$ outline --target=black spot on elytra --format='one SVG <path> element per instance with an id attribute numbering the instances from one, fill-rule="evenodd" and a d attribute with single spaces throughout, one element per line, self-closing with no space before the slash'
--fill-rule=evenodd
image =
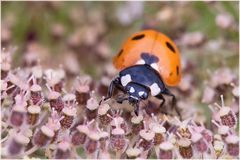
<path id="1" fill-rule="evenodd" d="M 176 72 L 178 76 L 179 74 L 179 66 L 176 66 Z"/>
<path id="2" fill-rule="evenodd" d="M 174 75 L 173 74 L 172 71 L 169 75 L 170 76 Z"/>
<path id="3" fill-rule="evenodd" d="M 168 42 L 166 42 L 167 47 L 173 52 L 175 53 L 175 50 L 173 46 Z"/>
<path id="4" fill-rule="evenodd" d="M 123 49 L 121 49 L 117 55 L 117 57 L 121 56 L 122 52 L 123 54 Z"/>
<path id="5" fill-rule="evenodd" d="M 141 35 L 137 35 L 132 38 L 132 40 L 139 40 L 145 37 L 145 35 L 143 34 L 139 34 Z"/>

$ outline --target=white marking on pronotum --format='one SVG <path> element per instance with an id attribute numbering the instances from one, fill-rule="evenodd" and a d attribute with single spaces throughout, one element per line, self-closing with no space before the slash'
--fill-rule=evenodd
<path id="1" fill-rule="evenodd" d="M 137 64 L 145 64 L 145 61 L 142 59 L 140 59 L 140 60 L 135 63 Z"/>
<path id="2" fill-rule="evenodd" d="M 121 77 L 121 83 L 124 87 L 125 86 L 132 80 L 130 75 L 128 74 L 126 75 Z"/>
<path id="3" fill-rule="evenodd" d="M 144 91 L 139 91 L 138 94 L 140 96 L 142 96 L 144 93 Z"/>
<path id="4" fill-rule="evenodd" d="M 152 63 L 150 66 L 157 71 L 159 71 L 157 63 Z"/>
<path id="5" fill-rule="evenodd" d="M 153 96 L 154 96 L 158 95 L 161 91 L 160 87 L 156 84 L 158 83 L 153 83 L 150 87 L 152 97 Z"/>
<path id="6" fill-rule="evenodd" d="M 134 93 L 135 91 L 136 90 L 132 87 L 130 87 L 130 91 L 129 89 L 130 93 Z"/>

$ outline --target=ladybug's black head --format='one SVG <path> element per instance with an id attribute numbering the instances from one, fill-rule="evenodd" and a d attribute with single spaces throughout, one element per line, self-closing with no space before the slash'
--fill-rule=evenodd
<path id="1" fill-rule="evenodd" d="M 128 99 L 131 104 L 135 104 L 142 100 L 144 100 L 148 98 L 150 90 L 149 92 L 149 89 L 147 87 L 137 83 L 131 82 L 129 83 L 125 86 L 125 89 L 128 95 Z"/>

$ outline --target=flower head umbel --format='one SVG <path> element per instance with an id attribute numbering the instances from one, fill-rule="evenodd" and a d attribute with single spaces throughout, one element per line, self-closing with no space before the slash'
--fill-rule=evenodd
<path id="1" fill-rule="evenodd" d="M 74 122 L 74 120 L 77 114 L 77 112 L 75 100 L 75 95 L 73 94 L 68 94 L 62 99 L 67 102 L 65 104 L 65 105 L 62 111 L 63 115 L 63 117 L 61 121 L 60 122 L 62 127 L 66 129 L 71 127 Z"/>
<path id="2" fill-rule="evenodd" d="M 221 106 L 216 103 L 215 104 L 218 108 L 219 109 L 216 116 L 218 117 L 216 117 L 217 119 L 215 120 L 220 121 L 221 124 L 228 126 L 231 128 L 233 128 L 231 127 L 235 128 L 237 123 L 237 118 L 235 114 L 229 106 L 225 106 L 223 96 L 222 94 L 221 97 L 222 104 Z"/>
<path id="3" fill-rule="evenodd" d="M 77 77 L 76 80 L 74 84 L 76 99 L 78 103 L 78 104 L 82 105 L 86 105 L 87 101 L 90 97 L 90 92 L 92 80 L 91 77 L 86 75 L 86 76 Z"/>
<path id="4" fill-rule="evenodd" d="M 187 74 L 179 88 L 175 90 L 178 101 L 177 106 L 181 108 L 182 121 L 180 117 L 169 114 L 162 114 L 161 111 L 171 112 L 171 106 L 168 102 L 162 107 L 158 106 L 159 101 L 155 98 L 150 98 L 140 103 L 139 114 L 134 114 L 133 107 L 126 103 L 118 104 L 114 101 L 106 101 L 103 103 L 99 103 L 99 99 L 107 88 L 116 71 L 109 67 L 104 70 L 102 80 L 99 84 L 97 80 L 87 75 L 81 75 L 77 77 L 60 67 L 60 69 L 49 69 L 41 66 L 35 57 L 26 59 L 26 64 L 21 68 L 14 69 L 11 63 L 11 55 L 4 52 L 1 61 L 2 66 L 1 71 L 1 122 L 2 126 L 1 133 L 1 144 L 2 158 L 39 158 L 38 153 L 44 152 L 45 157 L 51 159 L 123 159 L 127 158 L 134 159 L 146 159 L 150 158 L 167 159 L 235 159 L 239 158 L 239 137 L 237 133 L 239 97 L 239 86 L 236 81 L 236 75 L 229 69 L 221 69 L 214 72 L 203 94 L 202 102 L 208 104 L 201 107 L 195 107 L 198 105 L 195 101 L 200 99 L 198 89 L 195 85 L 195 80 L 193 75 L 189 73 L 188 63 L 184 70 Z M 202 108 L 208 106 L 212 112 L 212 116 L 208 117 Z M 221 105 L 214 103 L 217 99 L 216 95 L 221 95 Z M 222 94 L 224 94 L 225 102 Z"/>
<path id="5" fill-rule="evenodd" d="M 21 94 L 18 94 L 15 98 L 15 104 L 13 105 L 12 110 L 10 116 L 10 124 L 16 127 L 20 127 L 24 122 L 25 124 L 27 109 L 27 104 L 25 95 Z"/>
<path id="6" fill-rule="evenodd" d="M 94 92 L 92 92 L 92 94 L 91 99 L 90 97 L 87 101 L 86 108 L 85 113 L 86 111 L 86 116 L 88 119 L 90 121 L 96 118 L 97 116 L 97 112 L 99 105 L 99 104 L 94 94 Z"/>
<path id="7" fill-rule="evenodd" d="M 47 84 L 47 87 L 49 91 L 48 98 L 49 103 L 50 101 L 50 107 L 55 109 L 56 111 L 61 112 L 64 107 L 64 103 L 62 99 L 61 93 L 60 93 L 56 91 L 53 91 Z"/>

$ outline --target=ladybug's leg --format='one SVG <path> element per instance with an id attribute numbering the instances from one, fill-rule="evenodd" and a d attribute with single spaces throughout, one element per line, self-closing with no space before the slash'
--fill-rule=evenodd
<path id="1" fill-rule="evenodd" d="M 112 81 L 110 84 L 109 88 L 108 89 L 107 98 L 106 96 L 103 100 L 105 101 L 109 99 L 113 96 L 114 90 L 116 88 L 120 90 L 124 91 L 121 85 L 119 77 L 118 77 L 113 80 Z M 99 104 L 103 103 L 102 102 L 102 100 L 101 100 Z"/>
<path id="2" fill-rule="evenodd" d="M 161 93 L 172 97 L 172 108 L 174 108 L 178 115 L 181 121 L 181 118 L 182 120 L 181 115 L 179 109 L 176 105 L 176 98 L 174 94 L 172 94 L 167 88 Z"/>
<path id="3" fill-rule="evenodd" d="M 139 110 L 139 103 L 136 103 L 134 110 L 135 115 L 138 116 Z"/>
<path id="4" fill-rule="evenodd" d="M 155 97 L 161 100 L 162 100 L 162 101 L 160 105 L 161 108 L 165 102 L 165 98 L 163 97 L 161 93 L 155 96 Z"/>
<path id="5" fill-rule="evenodd" d="M 155 97 L 159 99 L 159 100 L 163 100 L 162 101 L 159 107 L 161 108 L 164 104 L 165 103 L 165 99 L 161 93 L 155 96 Z M 167 111 L 161 110 L 161 113 L 168 115 L 170 114 L 166 112 Z"/>
<path id="6" fill-rule="evenodd" d="M 115 87 L 125 93 L 124 87 L 121 85 L 121 82 L 119 77 L 116 78 L 111 82 L 108 93 L 109 96 L 109 93 L 110 89 L 112 83 L 113 87 Z M 112 93 L 113 95 L 113 90 Z"/>

